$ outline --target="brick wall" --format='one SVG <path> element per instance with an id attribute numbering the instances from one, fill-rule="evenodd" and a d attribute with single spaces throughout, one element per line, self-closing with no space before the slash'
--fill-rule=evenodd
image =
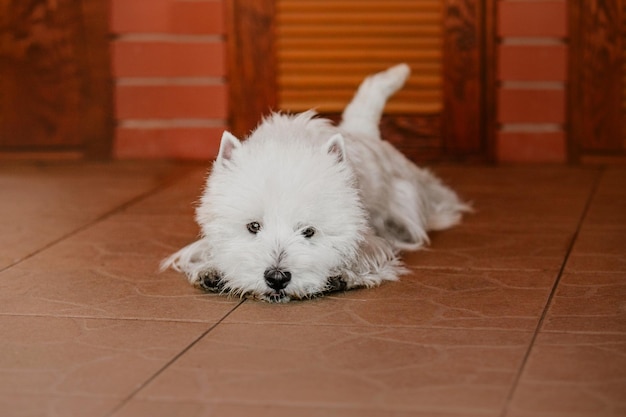
<path id="1" fill-rule="evenodd" d="M 567 72 L 567 51 L 565 43 L 567 28 L 566 0 L 503 0 L 498 2 L 498 34 L 499 38 L 498 53 L 498 91 L 497 104 L 499 125 L 496 137 L 497 160 L 504 162 L 563 162 L 566 158 L 566 135 L 564 129 L 566 114 L 565 84 Z"/>
<path id="2" fill-rule="evenodd" d="M 114 77 L 116 126 L 113 155 L 118 158 L 160 158 L 207 159 L 215 157 L 221 134 L 226 126 L 227 112 L 227 88 L 225 77 L 224 4 L 219 0 L 112 0 L 111 28 L 115 38 L 112 45 L 112 64 Z"/>
<path id="3" fill-rule="evenodd" d="M 158 158 L 211 159 L 216 155 L 220 136 L 227 123 L 227 92 L 225 58 L 224 0 L 112 0 L 113 70 L 115 80 L 116 128 L 114 155 L 119 158 Z M 497 75 L 498 79 L 496 157 L 501 162 L 564 162 L 566 158 L 565 110 L 566 106 L 565 91 L 567 52 L 565 41 L 567 36 L 566 0 L 498 0 L 497 5 L 498 42 Z"/>

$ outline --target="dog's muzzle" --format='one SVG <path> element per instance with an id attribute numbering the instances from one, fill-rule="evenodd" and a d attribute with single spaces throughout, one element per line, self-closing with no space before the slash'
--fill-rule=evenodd
<path id="1" fill-rule="evenodd" d="M 291 280 L 291 273 L 277 268 L 268 268 L 264 273 L 264 277 L 265 281 L 270 288 L 278 292 L 284 289 L 288 285 Z"/>

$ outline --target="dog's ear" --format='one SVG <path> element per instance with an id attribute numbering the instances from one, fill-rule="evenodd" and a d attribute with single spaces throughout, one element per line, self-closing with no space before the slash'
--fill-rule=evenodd
<path id="1" fill-rule="evenodd" d="M 343 136 L 339 132 L 330 138 L 327 142 L 323 148 L 323 151 L 327 153 L 336 157 L 339 162 L 343 161 L 345 158 L 345 144 Z"/>
<path id="2" fill-rule="evenodd" d="M 241 147 L 241 143 L 234 135 L 227 131 L 224 131 L 222 136 L 219 150 L 216 162 L 222 163 L 231 159 L 233 150 L 237 148 Z"/>

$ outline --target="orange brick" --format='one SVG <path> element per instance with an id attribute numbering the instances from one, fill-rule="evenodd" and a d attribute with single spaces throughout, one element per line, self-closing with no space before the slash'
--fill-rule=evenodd
<path id="1" fill-rule="evenodd" d="M 213 119 L 225 119 L 227 115 L 227 90 L 225 85 L 206 85 L 188 86 L 174 85 L 152 86 L 118 85 L 116 89 L 116 118 L 121 119 L 171 119 L 175 118 L 202 119 L 206 118 Z"/>
<path id="2" fill-rule="evenodd" d="M 161 158 L 199 160 L 211 160 L 215 158 L 219 149 L 220 139 L 224 128 L 217 127 L 213 128 L 179 128 L 147 129 L 117 128 L 114 144 L 114 156 L 119 159 L 152 159 Z"/>
<path id="3" fill-rule="evenodd" d="M 497 158 L 499 162 L 542 163 L 562 163 L 566 161 L 566 142 L 564 132 L 542 132 L 538 133 L 532 132 L 499 132 L 497 135 Z"/>
<path id="4" fill-rule="evenodd" d="M 111 0 L 111 28 L 114 33 L 150 32 L 157 33 L 168 32 L 169 22 L 169 8 L 172 0 L 151 0 L 148 2 L 144 0 Z"/>
<path id="5" fill-rule="evenodd" d="M 120 77 L 221 77 L 225 75 L 225 44 L 220 42 L 184 43 L 158 42 L 139 42 L 119 41 L 113 43 L 112 58 L 114 75 Z"/>
<path id="6" fill-rule="evenodd" d="M 502 1 L 498 3 L 498 32 L 501 37 L 557 37 L 562 38 L 567 36 L 567 10 L 565 1 Z"/>
<path id="7" fill-rule="evenodd" d="M 220 1 L 187 1 L 179 0 L 173 4 L 171 20 L 171 31 L 175 33 L 200 34 L 225 34 L 225 17 L 223 3 Z"/>
<path id="8" fill-rule="evenodd" d="M 220 35 L 225 33 L 224 16 L 224 8 L 222 2 L 209 0 L 205 1 L 165 0 L 111 0 L 111 28 L 114 33 L 161 33 L 184 34 L 213 34 Z"/>
<path id="9" fill-rule="evenodd" d="M 499 48 L 499 60 L 498 71 L 500 80 L 517 81 L 565 81 L 566 77 L 567 59 L 567 51 L 565 45 L 560 44 L 558 45 L 501 45 Z"/>
<path id="10" fill-rule="evenodd" d="M 535 90 L 513 89 L 500 89 L 498 105 L 499 111 L 498 119 L 500 123 L 550 123 L 561 124 L 565 122 L 565 94 L 564 90 Z"/>

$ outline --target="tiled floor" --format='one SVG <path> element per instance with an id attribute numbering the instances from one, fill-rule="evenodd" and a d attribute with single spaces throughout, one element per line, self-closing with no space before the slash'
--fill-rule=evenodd
<path id="1" fill-rule="evenodd" d="M 478 209 L 457 228 L 432 235 L 431 249 L 404 256 L 413 274 L 376 289 L 354 291 L 309 301 L 275 305 L 200 293 L 174 272 L 157 273 L 159 260 L 197 235 L 191 204 L 199 195 L 205 167 L 162 163 L 56 163 L 32 164 L 3 161 L 0 168 L 0 416 L 14 416 L 168 416 L 421 416 L 425 417 L 626 416 L 626 168 L 439 166 L 434 169 Z"/>

